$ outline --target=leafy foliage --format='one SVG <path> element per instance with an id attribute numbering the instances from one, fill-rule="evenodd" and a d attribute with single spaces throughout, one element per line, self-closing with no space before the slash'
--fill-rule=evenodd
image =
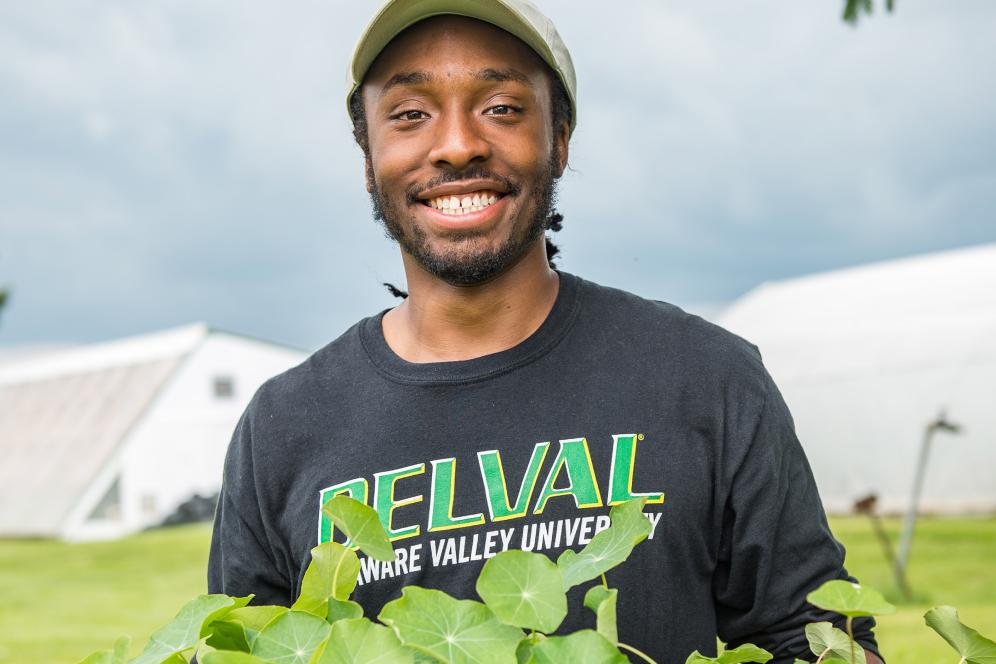
<path id="1" fill-rule="evenodd" d="M 513 550 L 500 553 L 485 564 L 476 585 L 477 592 L 500 620 L 509 625 L 551 633 L 559 626 L 567 613 L 567 601 L 560 569 L 545 556 L 537 553 Z"/>
<path id="2" fill-rule="evenodd" d="M 689 656 L 685 664 L 739 664 L 752 663 L 763 664 L 773 658 L 770 652 L 751 644 L 744 644 L 732 650 L 725 650 L 715 658 L 711 658 L 701 655 L 696 651 Z"/>
<path id="3" fill-rule="evenodd" d="M 630 661 L 624 651 L 652 663 L 651 657 L 619 641 L 616 611 L 619 590 L 607 586 L 604 573 L 624 561 L 651 530 L 639 499 L 612 508 L 609 527 L 594 536 L 581 552 L 565 551 L 555 564 L 543 554 L 513 550 L 500 553 L 486 562 L 476 585 L 483 602 L 456 599 L 442 592 L 408 585 L 400 597 L 386 604 L 379 615 L 380 624 L 363 617 L 363 608 L 349 598 L 358 583 L 359 561 L 351 547 L 331 542 L 315 547 L 294 607 L 247 606 L 252 596 L 201 595 L 185 605 L 173 620 L 155 632 L 138 658 L 127 660 L 128 638 L 119 639 L 112 650 L 97 651 L 80 664 L 186 664 L 195 653 L 201 664 L 418 664 L 424 662 L 454 664 L 625 664 Z M 350 543 L 377 560 L 394 560 L 393 549 L 376 511 L 346 496 L 336 496 L 325 505 L 334 523 L 349 539 Z M 890 613 L 895 609 L 876 591 L 843 581 L 830 581 L 807 596 L 812 604 L 846 616 L 849 631 L 854 617 Z M 964 664 L 996 664 L 996 644 L 960 623 L 953 607 L 938 607 L 925 615 L 927 623 L 958 651 Z M 825 622 L 808 625 L 806 632 L 811 648 L 822 664 L 864 664 L 864 654 L 847 634 Z M 566 591 L 600 576 L 603 583 L 587 589 L 583 604 L 596 615 L 597 630 L 583 630 L 564 636 L 547 636 L 559 627 L 567 612 Z M 711 657 L 692 652 L 685 664 L 737 664 L 769 662 L 773 655 L 750 643 Z"/>
<path id="4" fill-rule="evenodd" d="M 584 598 L 584 605 L 596 614 L 596 631 L 614 644 L 618 643 L 616 606 L 618 593 L 616 589 L 596 585 L 589 589 Z"/>
<path id="5" fill-rule="evenodd" d="M 651 532 L 651 524 L 641 510 L 646 499 L 640 499 L 614 506 L 610 512 L 611 527 L 595 535 L 584 549 L 579 554 L 568 548 L 558 559 L 557 564 L 563 576 L 564 589 L 567 590 L 579 584 L 596 578 L 625 561 L 637 544 L 645 539 Z"/>
<path id="6" fill-rule="evenodd" d="M 853 25 L 857 23 L 862 12 L 870 15 L 873 11 L 873 0 L 845 0 L 845 5 L 842 17 L 844 21 Z M 894 0 L 886 0 L 885 4 L 887 11 L 892 12 L 894 9 Z"/>
<path id="7" fill-rule="evenodd" d="M 356 546 L 370 557 L 387 562 L 395 560 L 396 555 L 376 511 L 368 506 L 345 495 L 338 495 L 323 505 L 323 511 L 329 515 L 335 526 L 345 533 L 351 545 Z"/>
<path id="8" fill-rule="evenodd" d="M 820 658 L 823 663 L 834 659 L 849 660 L 853 654 L 856 664 L 865 664 L 866 660 L 863 649 L 855 644 L 847 633 L 835 627 L 829 622 L 820 622 L 807 625 L 805 631 L 812 652 Z"/>
<path id="9" fill-rule="evenodd" d="M 831 611 L 841 614 L 850 618 L 891 614 L 895 612 L 895 606 L 886 601 L 879 591 L 844 580 L 833 580 L 825 583 L 819 588 L 807 595 L 807 600 L 812 604 L 827 611 Z"/>
<path id="10" fill-rule="evenodd" d="M 941 606 L 930 610 L 924 616 L 926 624 L 948 642 L 959 654 L 966 664 L 996 664 L 996 643 L 961 623 L 955 608 L 948 606 Z"/>
<path id="11" fill-rule="evenodd" d="M 521 630 L 501 623 L 487 606 L 471 600 L 457 600 L 440 591 L 410 586 L 403 589 L 402 597 L 386 604 L 378 617 L 383 623 L 394 628 L 402 643 L 444 662 L 459 664 L 475 662 L 499 664 L 513 660 L 519 642 L 524 636 Z"/>

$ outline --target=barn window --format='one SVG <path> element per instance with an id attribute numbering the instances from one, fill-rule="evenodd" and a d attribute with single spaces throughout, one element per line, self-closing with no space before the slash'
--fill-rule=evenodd
<path id="1" fill-rule="evenodd" d="M 156 496 L 153 494 L 146 493 L 141 496 L 141 505 L 143 512 L 148 515 L 152 515 L 156 514 L 158 510 Z"/>
<path id="2" fill-rule="evenodd" d="M 89 516 L 89 520 L 121 520 L 122 516 L 121 511 L 120 475 L 114 479 L 114 480 L 104 495 Z"/>
<path id="3" fill-rule="evenodd" d="M 222 399 L 231 399 L 234 395 L 234 379 L 230 376 L 225 375 L 221 376 L 215 376 L 213 380 L 213 391 L 215 398 Z"/>

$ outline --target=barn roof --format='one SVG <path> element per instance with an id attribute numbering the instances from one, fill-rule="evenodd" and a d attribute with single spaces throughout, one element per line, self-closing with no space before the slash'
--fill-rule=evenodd
<path id="1" fill-rule="evenodd" d="M 863 372 L 911 370 L 928 366 L 954 366 L 996 360 L 996 243 L 879 263 L 760 285 L 737 301 L 719 319 L 721 325 L 760 344 L 767 366 L 782 379 L 793 380 Z"/>
<path id="2" fill-rule="evenodd" d="M 23 536 L 55 536 L 71 509 L 186 356 L 199 346 L 211 330 L 207 325 L 200 323 L 160 332 L 45 354 L 36 358 L 0 366 L 0 457 L 4 460 L 0 467 L 0 534 Z"/>
<path id="3" fill-rule="evenodd" d="M 904 509 L 911 492 L 916 463 L 929 423 L 940 415 L 961 426 L 957 435 L 944 433 L 934 442 L 921 506 L 927 510 L 951 512 L 996 510 L 996 484 L 991 479 L 996 456 L 996 411 L 992 406 L 993 385 L 996 381 L 996 243 L 873 264 L 762 285 L 735 303 L 717 322 L 758 345 L 764 361 L 789 404 L 826 505 L 835 511 L 848 508 L 856 499 L 874 490 L 887 512 Z"/>

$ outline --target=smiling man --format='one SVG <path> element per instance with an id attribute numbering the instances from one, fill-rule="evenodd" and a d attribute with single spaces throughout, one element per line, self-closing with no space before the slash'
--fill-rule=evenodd
<path id="1" fill-rule="evenodd" d="M 372 617 L 408 583 L 434 587 L 470 599 L 483 561 L 510 547 L 540 551 L 554 558 L 567 549 L 579 549 L 606 523 L 609 505 L 644 497 L 653 532 L 624 565 L 606 575 L 619 591 L 620 639 L 664 663 L 683 662 L 690 651 L 714 652 L 716 635 L 732 645 L 749 641 L 772 651 L 780 662 L 808 656 L 804 625 L 832 617 L 805 603 L 806 594 L 828 579 L 847 578 L 841 547 L 833 538 L 786 406 L 750 343 L 675 307 L 602 286 L 553 268 L 545 231 L 560 225 L 553 208 L 556 182 L 566 167 L 577 107 L 574 70 L 567 50 L 549 19 L 523 0 L 394 0 L 375 17 L 356 48 L 347 102 L 363 157 L 375 216 L 400 247 L 409 291 L 401 305 L 361 321 L 301 364 L 261 386 L 240 421 L 227 456 L 209 563 L 209 591 L 256 595 L 256 603 L 290 604 L 299 591 L 311 547 L 338 536 L 320 507 L 335 495 L 348 494 L 376 508 L 399 553 L 395 564 L 363 559 L 356 597 Z M 572 589 L 565 631 L 593 625 L 594 618 L 580 606 L 586 587 Z M 876 663 L 871 619 L 855 621 L 856 636 Z"/>

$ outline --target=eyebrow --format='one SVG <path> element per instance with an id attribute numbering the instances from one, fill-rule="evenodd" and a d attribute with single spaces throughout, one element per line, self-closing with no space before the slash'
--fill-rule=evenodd
<path id="1" fill-rule="evenodd" d="M 392 76 L 381 89 L 380 93 L 381 97 L 392 88 L 400 86 L 413 86 L 432 82 L 437 79 L 430 73 L 424 70 L 415 70 L 417 71 L 400 72 Z M 530 77 L 514 69 L 503 69 L 483 68 L 476 73 L 475 78 L 482 81 L 499 82 L 505 82 L 514 81 L 529 85 L 531 82 Z"/>

